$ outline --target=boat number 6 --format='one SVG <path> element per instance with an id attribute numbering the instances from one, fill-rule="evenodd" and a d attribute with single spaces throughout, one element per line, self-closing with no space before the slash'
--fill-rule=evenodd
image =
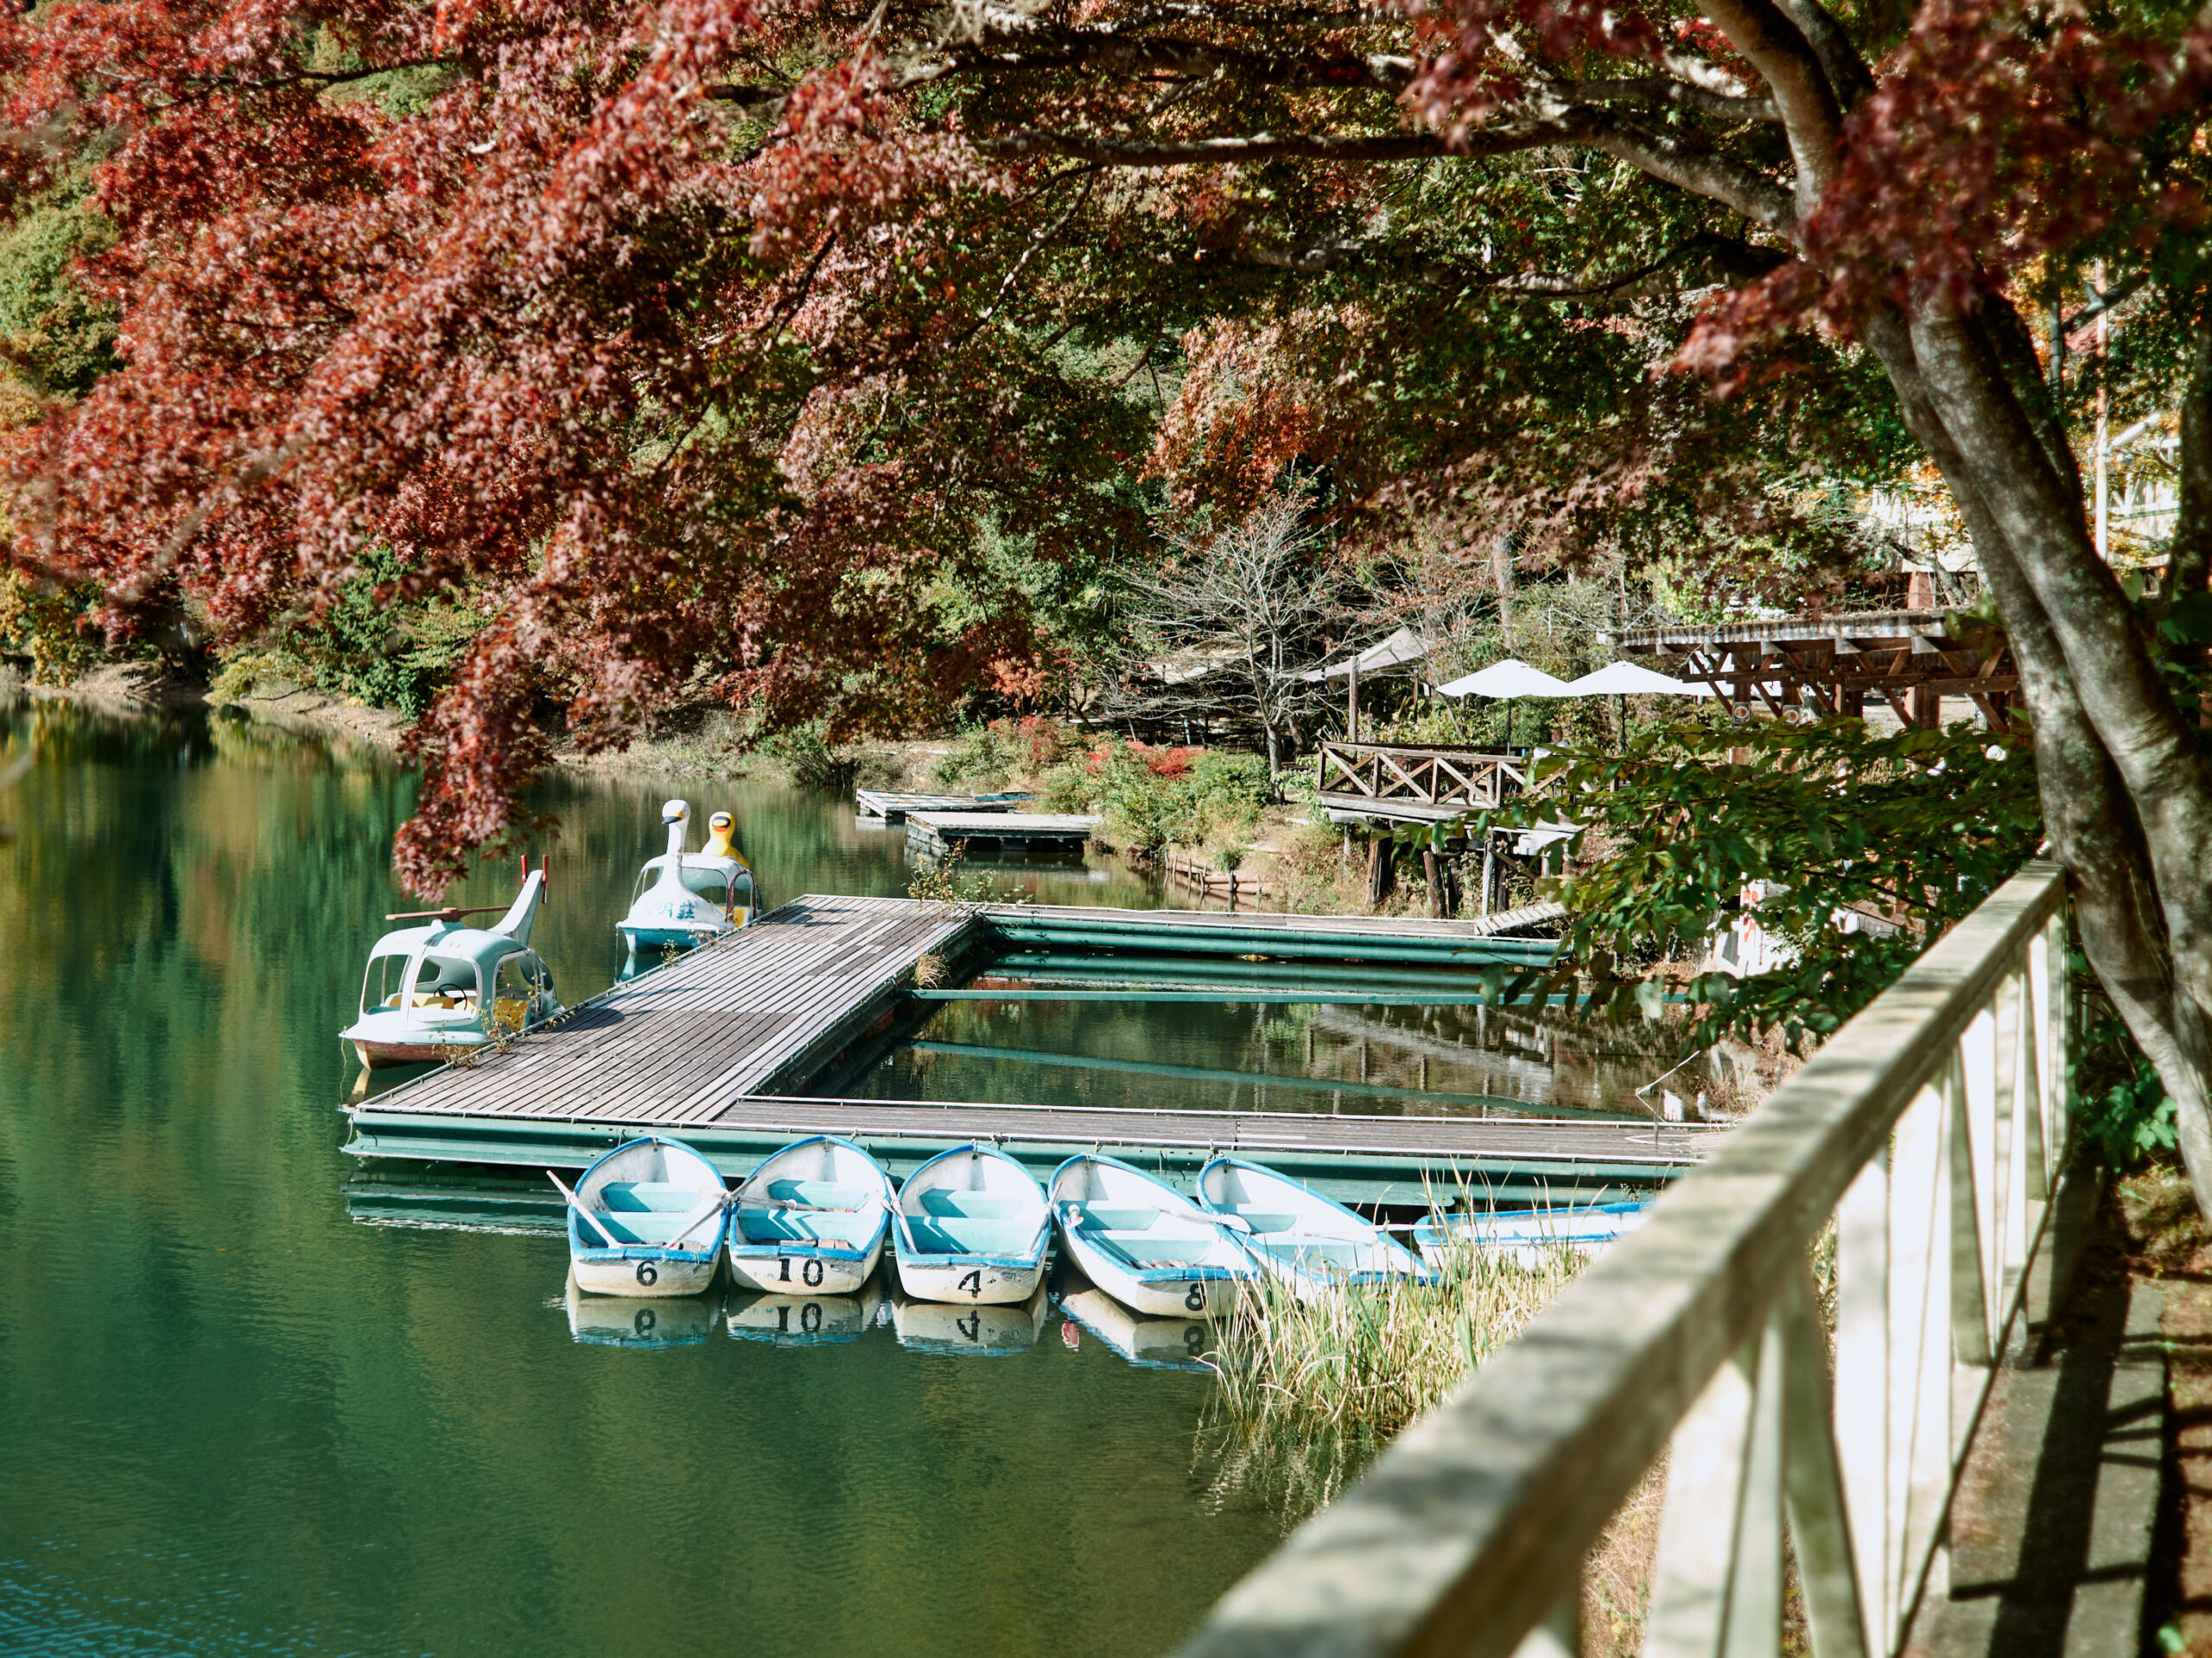
<path id="1" fill-rule="evenodd" d="M 802 1277 L 807 1286 L 818 1286 L 823 1282 L 824 1271 L 822 1261 L 817 1258 L 810 1258 L 803 1264 Z"/>
<path id="2" fill-rule="evenodd" d="M 982 1286 L 980 1268 L 971 1272 L 958 1280 L 957 1287 L 967 1291 L 974 1296 L 979 1296 Z"/>
<path id="3" fill-rule="evenodd" d="M 658 1282 L 658 1271 L 652 1262 L 641 1260 L 636 1264 L 635 1275 L 637 1282 L 643 1286 L 652 1286 Z"/>
<path id="4" fill-rule="evenodd" d="M 1202 1282 L 1194 1281 L 1189 1286 L 1185 1302 L 1186 1307 L 1194 1312 L 1203 1312 L 1205 1305 L 1204 1288 Z"/>

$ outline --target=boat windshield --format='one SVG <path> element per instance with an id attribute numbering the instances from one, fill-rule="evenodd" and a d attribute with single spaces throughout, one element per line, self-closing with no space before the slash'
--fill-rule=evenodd
<path id="1" fill-rule="evenodd" d="M 410 953 L 394 953 L 373 956 L 369 962 L 363 991 L 362 1012 L 403 1007 L 474 1010 L 479 993 L 477 969 L 472 961 L 424 954 L 411 988 L 406 983 Z"/>
<path id="2" fill-rule="evenodd" d="M 689 891 L 715 905 L 717 908 L 727 910 L 729 900 L 729 882 L 722 871 L 709 867 L 696 867 L 687 865 L 682 872 L 683 882 Z"/>
<path id="3" fill-rule="evenodd" d="M 539 999 L 552 994 L 551 975 L 534 951 L 522 951 L 502 957 L 495 971 L 494 1017 L 502 1026 L 518 1030 L 527 1025 L 532 1017 L 543 1012 Z"/>

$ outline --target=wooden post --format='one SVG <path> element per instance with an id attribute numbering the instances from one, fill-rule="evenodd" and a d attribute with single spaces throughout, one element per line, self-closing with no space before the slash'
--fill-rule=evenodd
<path id="1" fill-rule="evenodd" d="M 1478 913 L 1485 918 L 1492 912 L 1496 855 L 1494 835 L 1485 833 L 1478 904 Z"/>
<path id="2" fill-rule="evenodd" d="M 1423 848 L 1422 861 L 1424 874 L 1428 887 L 1429 908 L 1432 918 L 1443 918 L 1446 913 L 1444 886 L 1444 878 L 1440 860 L 1433 848 Z"/>
<path id="3" fill-rule="evenodd" d="M 1347 727 L 1349 742 L 1356 744 L 1360 740 L 1358 694 L 1359 681 L 1357 656 L 1349 664 L 1348 677 Z"/>
<path id="4" fill-rule="evenodd" d="M 1379 835 L 1370 842 L 1368 900 L 1371 907 L 1378 905 L 1391 895 L 1395 884 L 1394 843 L 1388 835 Z"/>

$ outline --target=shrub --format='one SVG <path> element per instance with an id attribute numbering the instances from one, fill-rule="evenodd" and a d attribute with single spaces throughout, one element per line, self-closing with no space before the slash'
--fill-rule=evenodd
<path id="1" fill-rule="evenodd" d="M 775 734 L 763 743 L 764 750 L 784 764 L 797 786 L 830 792 L 849 787 L 859 770 L 858 757 L 834 750 L 827 742 L 821 722 L 814 722 Z"/>

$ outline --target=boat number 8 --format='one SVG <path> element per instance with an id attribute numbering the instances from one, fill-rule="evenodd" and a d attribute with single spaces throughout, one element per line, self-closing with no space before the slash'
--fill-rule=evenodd
<path id="1" fill-rule="evenodd" d="M 1203 1312 L 1205 1304 L 1203 1283 L 1195 1281 L 1189 1286 L 1185 1302 L 1186 1307 L 1194 1312 Z"/>
<path id="2" fill-rule="evenodd" d="M 982 1286 L 980 1268 L 970 1273 L 959 1280 L 957 1287 L 967 1291 L 975 1296 L 979 1296 Z"/>
<path id="3" fill-rule="evenodd" d="M 802 1266 L 802 1279 L 808 1286 L 818 1286 L 823 1280 L 823 1268 L 822 1261 L 817 1258 L 810 1258 Z"/>
<path id="4" fill-rule="evenodd" d="M 652 1262 L 641 1260 L 636 1263 L 635 1274 L 637 1282 L 643 1286 L 652 1286 L 658 1282 L 658 1271 Z"/>

